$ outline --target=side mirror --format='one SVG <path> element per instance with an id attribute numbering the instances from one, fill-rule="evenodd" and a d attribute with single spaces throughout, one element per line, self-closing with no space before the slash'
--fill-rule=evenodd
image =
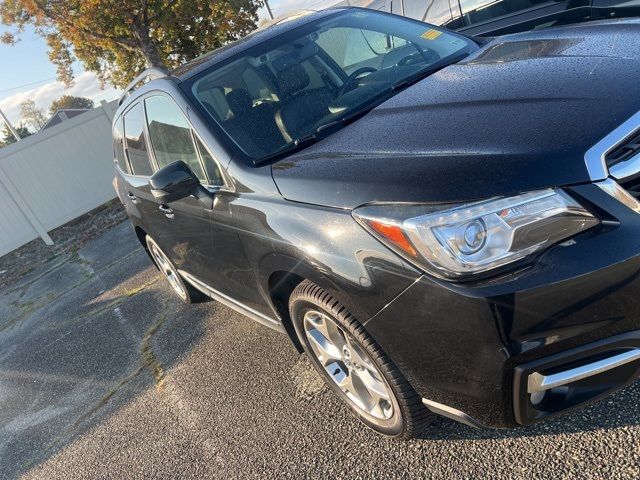
<path id="1" fill-rule="evenodd" d="M 151 186 L 151 191 L 155 199 L 161 204 L 165 204 L 185 198 L 195 193 L 200 185 L 199 180 L 188 166 L 182 161 L 177 161 L 159 170 L 149 178 L 149 182 Z"/>

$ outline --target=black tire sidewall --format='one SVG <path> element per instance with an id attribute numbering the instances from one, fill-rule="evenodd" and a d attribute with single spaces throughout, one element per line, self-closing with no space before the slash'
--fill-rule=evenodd
<path id="1" fill-rule="evenodd" d="M 187 304 L 193 304 L 201 301 L 205 298 L 204 294 L 197 290 L 185 281 L 179 273 L 175 265 L 164 252 L 154 239 L 148 235 L 146 237 L 147 248 L 151 251 L 151 247 L 150 243 L 152 243 L 162 252 L 166 259 L 173 267 L 177 273 L 177 279 L 180 283 L 184 291 L 186 296 L 181 295 L 170 285 L 171 290 L 175 295 L 178 298 Z M 155 259 L 153 255 L 150 255 L 155 265 L 160 271 L 160 267 Z M 162 276 L 165 277 L 165 273 L 161 272 Z M 168 283 L 167 279 L 164 280 Z"/>
<path id="2" fill-rule="evenodd" d="M 329 387 L 350 409 L 363 423 L 378 433 L 392 437 L 399 437 L 404 432 L 404 415 L 395 390 L 384 365 L 380 364 L 374 355 L 371 355 L 370 349 L 359 340 L 348 323 L 344 322 L 342 316 L 332 311 L 324 305 L 308 298 L 295 298 L 290 302 L 290 313 L 296 333 L 314 367 L 323 378 Z M 316 357 L 304 332 L 303 322 L 304 314 L 309 309 L 318 310 L 331 317 L 356 339 L 360 347 L 366 351 L 382 375 L 393 396 L 392 401 L 394 409 L 394 416 L 388 421 L 380 420 L 364 413 L 349 401 L 339 387 L 328 375 Z"/>

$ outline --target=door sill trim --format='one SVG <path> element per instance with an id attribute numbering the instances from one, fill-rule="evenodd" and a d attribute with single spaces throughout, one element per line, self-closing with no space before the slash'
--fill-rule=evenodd
<path id="1" fill-rule="evenodd" d="M 178 270 L 179 274 L 191 285 L 206 295 L 219 302 L 252 319 L 257 322 L 262 324 L 277 331 L 284 332 L 284 328 L 279 320 L 273 319 L 242 303 L 216 290 L 183 270 Z"/>

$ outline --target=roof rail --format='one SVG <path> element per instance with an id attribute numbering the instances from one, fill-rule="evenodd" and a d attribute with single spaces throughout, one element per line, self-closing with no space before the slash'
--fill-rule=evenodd
<path id="1" fill-rule="evenodd" d="M 167 69 L 158 67 L 153 67 L 145 70 L 137 76 L 128 84 L 123 93 L 120 97 L 118 101 L 118 106 L 120 106 L 129 95 L 135 90 L 138 85 L 146 80 L 150 80 L 149 81 L 170 76 L 170 73 Z"/>

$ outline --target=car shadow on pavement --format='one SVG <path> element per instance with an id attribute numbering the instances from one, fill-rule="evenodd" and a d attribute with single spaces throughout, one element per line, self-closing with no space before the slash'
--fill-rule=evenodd
<path id="1" fill-rule="evenodd" d="M 3 407 L 0 411 L 0 478 L 14 478 L 31 470 L 132 402 L 135 397 L 151 389 L 163 390 L 167 373 L 202 337 L 205 319 L 220 307 L 213 302 L 187 307 L 171 294 L 161 275 L 152 265 L 144 250 L 133 239 L 128 252 L 105 261 L 112 251 L 105 249 L 100 262 L 82 253 L 59 259 L 0 291 L 0 399 Z M 158 348 L 157 335 L 163 335 L 162 349 Z"/>

